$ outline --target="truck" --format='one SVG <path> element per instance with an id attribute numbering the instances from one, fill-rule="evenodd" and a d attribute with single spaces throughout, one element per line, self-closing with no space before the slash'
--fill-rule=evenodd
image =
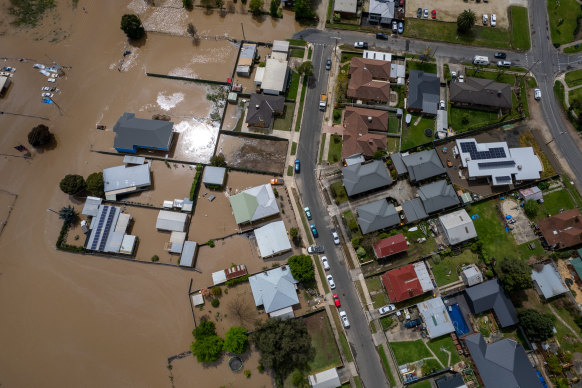
<path id="1" fill-rule="evenodd" d="M 327 103 L 327 95 L 325 94 L 321 94 L 319 106 L 319 108 L 321 111 L 325 111 Z"/>

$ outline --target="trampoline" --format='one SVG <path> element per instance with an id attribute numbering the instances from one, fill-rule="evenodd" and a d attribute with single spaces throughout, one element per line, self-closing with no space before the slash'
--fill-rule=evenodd
<path id="1" fill-rule="evenodd" d="M 237 356 L 234 356 L 230 358 L 228 362 L 229 366 L 232 371 L 239 371 L 243 366 L 243 362 L 241 358 Z"/>
<path id="2" fill-rule="evenodd" d="M 456 332 L 459 337 L 463 336 L 471 331 L 467 325 L 465 319 L 464 319 L 458 304 L 455 304 L 448 307 L 448 313 L 450 317 Z"/>

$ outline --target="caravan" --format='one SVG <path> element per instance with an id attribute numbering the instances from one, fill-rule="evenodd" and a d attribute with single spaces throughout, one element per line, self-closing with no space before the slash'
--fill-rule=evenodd
<path id="1" fill-rule="evenodd" d="M 474 56 L 473 63 L 473 64 L 478 65 L 487 65 L 489 64 L 489 60 L 488 57 L 482 56 Z"/>

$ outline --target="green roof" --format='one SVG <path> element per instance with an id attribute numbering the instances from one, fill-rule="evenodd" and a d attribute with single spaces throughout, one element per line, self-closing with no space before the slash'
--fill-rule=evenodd
<path id="1" fill-rule="evenodd" d="M 575 259 L 571 259 L 570 262 L 578 275 L 582 280 L 582 260 L 581 258 L 577 258 Z"/>
<path id="2" fill-rule="evenodd" d="M 256 210 L 258 206 L 258 202 L 256 197 L 252 195 L 245 192 L 242 192 L 238 194 L 230 197 L 230 203 L 234 213 L 235 219 L 238 224 L 249 222 L 251 221 Z"/>

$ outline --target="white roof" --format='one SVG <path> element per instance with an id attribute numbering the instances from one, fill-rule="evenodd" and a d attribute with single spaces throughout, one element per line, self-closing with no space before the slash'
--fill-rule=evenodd
<path id="1" fill-rule="evenodd" d="M 0 91 L 6 87 L 10 85 L 10 81 L 8 77 L 4 76 L 0 76 Z"/>
<path id="2" fill-rule="evenodd" d="M 291 246 L 287 232 L 283 221 L 276 221 L 256 229 L 254 231 L 260 254 L 262 258 L 273 256 L 286 251 L 291 250 Z"/>
<path id="3" fill-rule="evenodd" d="M 123 163 L 128 164 L 140 165 L 145 163 L 145 157 L 141 157 L 137 156 L 126 155 L 123 159 Z"/>
<path id="4" fill-rule="evenodd" d="M 149 164 L 142 164 L 144 165 L 128 166 L 123 165 L 105 169 L 103 170 L 104 190 L 106 195 L 110 193 L 117 194 L 130 192 L 144 186 L 149 186 L 151 183 Z"/>
<path id="5" fill-rule="evenodd" d="M 221 271 L 214 272 L 212 273 L 213 285 L 216 285 L 224 283 L 227 280 L 225 271 L 223 270 L 219 270 Z"/>
<path id="6" fill-rule="evenodd" d="M 197 247 L 197 243 L 192 241 L 185 241 L 183 245 L 183 248 L 180 259 L 180 266 L 183 266 L 192 267 L 196 253 Z"/>
<path id="7" fill-rule="evenodd" d="M 449 315 L 446 310 L 446 308 L 441 298 L 437 297 L 420 303 L 417 306 L 422 317 L 426 325 L 428 332 L 430 338 L 436 338 L 455 331 L 455 329 Z"/>
<path id="8" fill-rule="evenodd" d="M 132 254 L 137 240 L 136 236 L 130 235 L 124 235 L 122 241 L 121 246 L 119 250 L 119 253 L 126 254 Z"/>
<path id="9" fill-rule="evenodd" d="M 267 59 L 264 74 L 262 81 L 261 88 L 264 90 L 272 90 L 280 92 L 284 91 L 287 71 L 287 61 L 281 62 L 272 58 Z"/>
<path id="10" fill-rule="evenodd" d="M 290 306 L 282 309 L 271 312 L 269 315 L 270 318 L 274 318 L 277 317 L 281 319 L 293 318 L 294 316 L 293 308 Z"/>
<path id="11" fill-rule="evenodd" d="M 351 13 L 355 14 L 357 11 L 357 0 L 335 0 L 334 3 L 334 12 L 340 12 Z"/>
<path id="12" fill-rule="evenodd" d="M 426 266 L 424 262 L 418 262 L 413 264 L 418 279 L 422 287 L 423 293 L 430 291 L 434 289 L 434 287 Z"/>
<path id="13" fill-rule="evenodd" d="M 393 78 L 398 78 L 405 77 L 405 66 L 400 64 L 391 63 L 390 67 L 391 67 L 390 73 L 390 77 Z"/>
<path id="14" fill-rule="evenodd" d="M 314 388 L 335 388 L 341 386 L 341 382 L 338 374 L 336 368 L 332 368 L 313 375 L 309 375 L 308 380 L 309 378 L 309 384 Z"/>
<path id="15" fill-rule="evenodd" d="M 186 232 L 171 231 L 170 240 L 171 243 L 184 244 L 184 242 L 186 238 Z"/>
<path id="16" fill-rule="evenodd" d="M 392 53 L 389 53 L 370 50 L 364 50 L 363 54 L 363 58 L 378 60 L 382 61 L 391 62 Z"/>
<path id="17" fill-rule="evenodd" d="M 482 274 L 476 265 L 472 264 L 466 266 L 462 268 L 462 272 L 467 279 L 471 279 L 476 278 L 481 282 L 483 279 Z"/>
<path id="18" fill-rule="evenodd" d="M 194 306 L 196 306 L 204 304 L 204 298 L 202 294 L 198 293 L 193 295 L 192 296 L 192 301 Z"/>
<path id="19" fill-rule="evenodd" d="M 115 232 L 125 233 L 127 230 L 129 223 L 132 218 L 130 214 L 126 213 L 120 213 L 115 227 Z"/>
<path id="20" fill-rule="evenodd" d="M 185 226 L 187 219 L 187 214 L 183 213 L 161 210 L 158 215 L 156 223 L 156 228 L 160 230 L 184 232 Z"/>
<path id="21" fill-rule="evenodd" d="M 537 284 L 537 288 L 541 291 L 545 299 L 548 299 L 558 295 L 560 295 L 568 291 L 561 278 L 558 272 L 554 266 L 550 264 L 545 264 L 540 272 L 536 271 L 536 267 L 532 270 L 531 279 Z"/>
<path id="22" fill-rule="evenodd" d="M 88 196 L 85 203 L 81 214 L 91 216 L 93 217 L 96 216 L 99 210 L 99 206 L 101 205 L 102 201 L 102 199 L 98 197 Z"/>
<path id="23" fill-rule="evenodd" d="M 456 211 L 439 217 L 439 221 L 444 230 L 450 245 L 454 245 L 473 238 L 478 237 L 472 220 L 464 208 L 460 210 Z"/>
<path id="24" fill-rule="evenodd" d="M 265 67 L 258 67 L 257 66 L 254 80 L 255 84 L 260 85 L 262 85 L 261 84 L 263 80 L 265 71 Z"/>
<path id="25" fill-rule="evenodd" d="M 121 248 L 124 236 L 124 233 L 116 232 L 115 231 L 110 233 L 106 243 L 104 250 L 103 249 L 104 252 L 119 253 L 119 252 Z"/>
<path id="26" fill-rule="evenodd" d="M 282 52 L 287 53 L 289 50 L 290 43 L 288 41 L 274 40 L 273 42 L 272 51 L 275 52 Z"/>
<path id="27" fill-rule="evenodd" d="M 285 265 L 280 267 L 248 277 L 256 306 L 263 305 L 266 313 L 270 313 L 299 303 L 295 284 L 299 282 L 294 279 L 288 266 Z"/>

